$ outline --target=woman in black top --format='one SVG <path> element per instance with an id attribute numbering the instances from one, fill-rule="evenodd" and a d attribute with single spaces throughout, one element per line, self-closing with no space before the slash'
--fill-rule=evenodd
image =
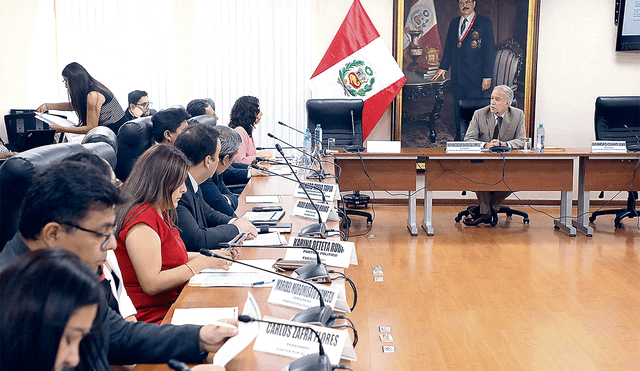
<path id="1" fill-rule="evenodd" d="M 76 62 L 72 62 L 63 69 L 62 76 L 70 98 L 70 102 L 52 103 L 46 103 L 37 108 L 37 112 L 43 112 L 50 110 L 75 111 L 79 119 L 79 125 L 75 127 L 66 127 L 51 124 L 50 128 L 60 132 L 65 132 L 79 134 L 84 134 L 99 125 L 109 127 L 117 134 L 119 128 L 126 119 L 122 108 L 113 93 L 105 86 L 90 75 L 85 68 Z"/>

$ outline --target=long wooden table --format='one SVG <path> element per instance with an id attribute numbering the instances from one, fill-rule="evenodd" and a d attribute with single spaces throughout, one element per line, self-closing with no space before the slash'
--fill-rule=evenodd
<path id="1" fill-rule="evenodd" d="M 432 204 L 434 191 L 561 191 L 561 210 L 560 217 L 554 220 L 554 226 L 571 235 L 576 236 L 576 229 L 571 225 L 572 209 L 572 197 L 574 166 L 574 161 L 580 153 L 572 150 L 542 153 L 515 151 L 504 154 L 485 152 L 478 154 L 466 154 L 448 153 L 443 149 L 424 149 L 423 155 L 427 157 L 425 173 L 424 206 L 424 217 L 422 225 L 428 236 L 434 235 Z"/>
<path id="2" fill-rule="evenodd" d="M 418 232 L 416 207 L 417 201 L 416 183 L 417 173 L 416 167 L 417 159 L 422 153 L 422 149 L 402 149 L 401 154 L 349 153 L 339 153 L 335 155 L 338 164 L 342 170 L 340 178 L 340 191 L 363 191 L 368 189 L 407 192 L 408 200 L 408 211 L 407 226 L 412 236 L 417 236 Z"/>
<path id="3" fill-rule="evenodd" d="M 247 292 L 251 292 L 257 301 L 263 316 L 289 319 L 299 311 L 294 309 L 267 303 L 267 299 L 271 289 L 258 287 L 221 287 L 210 288 L 186 286 L 164 319 L 163 323 L 170 323 L 175 309 L 180 308 L 223 307 L 239 307 L 240 312 L 247 298 Z M 289 212 L 297 199 L 291 197 L 297 184 L 276 176 L 262 177 L 257 176 L 252 178 L 240 197 L 237 215 L 241 215 L 255 206 L 261 206 L 261 204 L 246 204 L 246 195 L 279 195 L 282 200 L 281 204 L 287 212 L 281 222 L 286 223 L 292 223 L 292 234 L 295 235 L 299 230 L 313 221 L 289 216 Z M 226 370 L 279 370 L 292 361 L 291 358 L 259 352 L 253 352 L 253 343 L 240 353 L 226 366 Z M 285 256 L 285 250 L 276 248 L 264 248 L 258 249 L 244 248 L 241 255 L 241 259 L 273 259 Z M 161 364 L 156 365 L 139 365 L 134 369 L 138 371 L 155 370 L 169 370 L 168 366 Z M 366 357 L 368 349 L 361 347 L 356 349 L 357 355 Z M 357 309 L 348 315 L 354 322 L 358 322 Z M 327 228 L 339 229 L 338 222 L 327 222 Z M 366 331 L 359 332 L 361 342 L 364 336 L 366 345 Z M 352 301 L 352 294 L 347 291 L 348 303 Z M 345 271 L 340 269 L 333 268 L 338 271 Z M 346 362 L 347 366 L 352 362 Z"/>

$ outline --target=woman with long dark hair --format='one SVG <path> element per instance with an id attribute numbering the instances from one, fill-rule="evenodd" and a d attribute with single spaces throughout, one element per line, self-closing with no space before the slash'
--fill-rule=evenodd
<path id="1" fill-rule="evenodd" d="M 234 158 L 234 162 L 239 162 L 247 164 L 257 163 L 256 157 L 262 157 L 267 158 L 271 157 L 271 153 L 266 150 L 257 152 L 252 134 L 255 127 L 260 121 L 263 114 L 260 109 L 259 101 L 256 97 L 250 96 L 242 96 L 235 102 L 230 114 L 230 121 L 228 126 L 236 131 L 241 135 L 242 141 L 237 154 Z"/>
<path id="2" fill-rule="evenodd" d="M 76 62 L 72 62 L 65 67 L 62 72 L 63 79 L 71 102 L 51 103 L 43 103 L 36 111 L 41 113 L 50 110 L 75 111 L 79 120 L 79 125 L 75 127 L 65 127 L 57 125 L 49 126 L 58 132 L 65 132 L 77 134 L 85 134 L 90 130 L 98 126 L 107 126 L 117 134 L 119 128 L 126 120 L 124 112 L 113 93 L 104 85 L 92 77 L 83 66 Z"/>
<path id="3" fill-rule="evenodd" d="M 116 209 L 117 241 L 118 246 L 116 253 L 126 289 L 137 310 L 137 320 L 160 323 L 173 303 L 177 298 L 184 283 L 197 273 L 206 268 L 228 268 L 224 260 L 206 257 L 198 253 L 188 253 L 175 223 L 177 202 L 186 191 L 185 181 L 188 176 L 189 161 L 181 151 L 172 146 L 159 144 L 152 147 L 140 156 L 123 188 L 130 195 L 130 201 Z M 230 253 L 219 252 L 231 258 Z"/>
<path id="4" fill-rule="evenodd" d="M 30 371 L 34 370 L 61 371 L 65 368 L 72 368 L 81 364 L 81 369 L 98 369 L 104 366 L 96 367 L 103 347 L 104 337 L 99 331 L 100 312 L 102 307 L 102 292 L 96 275 L 73 253 L 60 249 L 48 248 L 29 252 L 4 268 L 0 273 L 0 356 L 0 371 Z"/>

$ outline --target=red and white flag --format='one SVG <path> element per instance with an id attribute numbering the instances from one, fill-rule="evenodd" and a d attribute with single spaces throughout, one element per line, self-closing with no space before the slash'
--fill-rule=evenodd
<path id="1" fill-rule="evenodd" d="M 363 121 L 363 140 L 367 137 L 398 93 L 406 81 L 406 78 L 380 36 L 361 4 L 359 0 L 354 0 L 353 4 L 310 80 L 310 86 L 315 98 L 358 98 L 364 100 Z"/>
<path id="2" fill-rule="evenodd" d="M 423 49 L 423 54 L 416 61 L 420 67 L 438 66 L 443 53 L 438 28 L 435 8 L 433 0 L 414 0 L 405 20 L 405 31 L 403 47 L 404 51 L 404 59 L 405 65 L 412 61 L 409 55 L 408 50 L 411 40 L 408 31 L 420 31 L 422 32 L 418 38 L 418 43 Z"/>

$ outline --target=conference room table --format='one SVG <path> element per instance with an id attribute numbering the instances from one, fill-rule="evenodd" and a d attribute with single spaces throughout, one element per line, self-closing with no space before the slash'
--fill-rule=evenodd
<path id="1" fill-rule="evenodd" d="M 273 304 L 267 303 L 271 288 L 267 287 L 201 287 L 186 285 L 164 319 L 163 323 L 171 323 L 175 309 L 182 308 L 237 307 L 241 313 L 249 291 L 254 296 L 263 316 L 290 319 L 298 310 Z M 275 204 L 246 204 L 246 195 L 279 195 L 282 201 L 279 205 L 287 212 L 280 223 L 292 223 L 292 236 L 305 226 L 316 221 L 289 216 L 290 212 L 298 198 L 292 197 L 296 184 L 276 176 L 254 176 L 248 184 L 239 199 L 239 206 L 237 210 L 237 215 L 241 215 L 250 210 L 254 206 L 266 206 Z M 225 366 L 228 371 L 240 370 L 280 370 L 294 359 L 261 352 L 253 352 L 253 342 Z M 273 248 L 252 248 L 244 247 L 241 253 L 240 260 L 263 259 L 276 259 L 285 255 L 285 249 Z M 362 315 L 358 317 L 359 307 L 354 312 L 345 314 L 355 322 L 359 333 L 360 340 L 366 345 L 367 329 L 359 329 L 356 324 L 362 320 Z M 367 360 L 368 349 L 364 346 L 355 348 L 358 359 L 364 359 L 362 363 L 366 368 L 357 367 L 357 369 L 371 369 L 370 364 Z M 169 366 L 162 364 L 155 365 L 137 365 L 135 370 L 139 371 L 156 370 L 169 370 Z M 326 222 L 328 229 L 339 229 L 338 222 Z M 344 280 L 334 280 L 332 286 L 336 287 L 344 287 Z M 347 302 L 351 305 L 353 296 L 349 290 L 347 294 Z M 332 267 L 335 271 L 343 272 L 348 275 L 348 270 Z M 344 361 L 340 362 L 353 368 L 353 362 Z M 336 324 L 343 324 L 344 320 L 337 320 Z M 338 240 L 337 236 L 332 238 L 334 240 Z M 354 334 L 349 332 L 352 339 Z M 212 360 L 211 354 L 208 361 Z M 324 182 L 332 182 L 328 179 Z"/>

